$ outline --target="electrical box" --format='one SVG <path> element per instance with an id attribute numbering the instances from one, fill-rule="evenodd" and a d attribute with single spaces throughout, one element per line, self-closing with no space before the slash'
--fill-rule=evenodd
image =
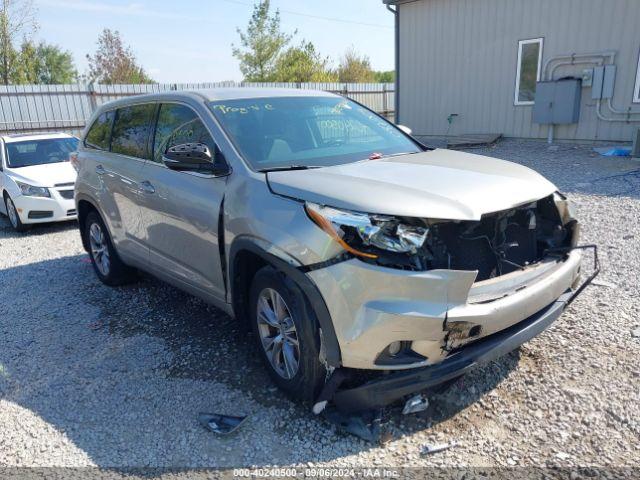
<path id="1" fill-rule="evenodd" d="M 613 98 L 616 74 L 616 65 L 607 65 L 605 66 L 595 67 L 593 71 L 592 94 L 592 100 L 608 99 Z"/>
<path id="2" fill-rule="evenodd" d="M 565 79 L 563 80 L 539 82 L 536 87 L 535 103 L 533 109 L 533 122 L 541 124 L 568 124 L 577 123 L 579 119 L 581 96 L 581 79 Z"/>
<path id="3" fill-rule="evenodd" d="M 589 68 L 591 69 L 584 69 L 582 73 L 582 86 L 583 88 L 587 87 L 591 87 L 593 83 L 593 68 Z"/>

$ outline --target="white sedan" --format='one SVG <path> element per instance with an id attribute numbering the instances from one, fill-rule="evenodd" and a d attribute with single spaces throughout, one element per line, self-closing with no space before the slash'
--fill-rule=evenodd
<path id="1" fill-rule="evenodd" d="M 74 186 L 77 173 L 69 162 L 70 153 L 76 150 L 79 141 L 76 137 L 62 133 L 50 134 L 21 134 L 0 136 L 2 151 L 0 162 L 0 212 L 7 215 L 13 228 L 19 231 L 25 230 L 29 224 L 70 220 L 77 219 L 74 201 Z"/>

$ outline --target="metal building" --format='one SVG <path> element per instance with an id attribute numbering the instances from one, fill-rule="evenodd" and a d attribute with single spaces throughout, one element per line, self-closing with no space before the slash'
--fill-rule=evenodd
<path id="1" fill-rule="evenodd" d="M 439 136 L 484 133 L 495 133 L 510 137 L 546 138 L 550 135 L 557 139 L 582 140 L 631 141 L 640 124 L 640 0 L 382 0 L 396 16 L 397 121 L 413 129 L 417 136 Z"/>

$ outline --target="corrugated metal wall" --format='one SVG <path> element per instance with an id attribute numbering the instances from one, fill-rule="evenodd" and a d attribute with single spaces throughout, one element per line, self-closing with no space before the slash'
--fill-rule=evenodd
<path id="1" fill-rule="evenodd" d="M 544 37 L 543 62 L 555 55 L 610 50 L 617 51 L 616 62 L 618 69 L 613 103 L 615 107 L 640 112 L 640 104 L 632 104 L 640 44 L 640 0 L 420 0 L 400 5 L 400 86 L 400 122 L 412 128 L 417 135 L 444 136 L 448 128 L 447 117 L 453 113 L 459 114 L 450 127 L 449 135 L 476 133 L 501 133 L 510 137 L 546 138 L 548 126 L 532 123 L 532 106 L 514 106 L 515 81 L 519 40 Z M 610 123 L 598 119 L 590 88 L 583 88 L 580 124 L 556 127 L 556 139 L 630 141 L 635 130 L 640 124 Z M 570 66 L 557 69 L 555 77 L 579 75 L 586 66 Z M 617 116 L 609 113 L 605 105 L 602 110 L 608 116 Z"/>
<path id="2" fill-rule="evenodd" d="M 182 84 L 110 85 L 86 85 L 82 84 L 64 85 L 20 85 L 0 86 L 0 133 L 47 131 L 65 131 L 78 135 L 93 112 L 94 108 L 106 102 L 128 96 L 174 90 L 191 90 L 228 87 L 266 87 L 311 89 L 332 91 L 347 96 L 392 120 L 394 116 L 395 104 L 394 84 L 362 83 L 250 83 L 220 82 L 218 83 Z"/>

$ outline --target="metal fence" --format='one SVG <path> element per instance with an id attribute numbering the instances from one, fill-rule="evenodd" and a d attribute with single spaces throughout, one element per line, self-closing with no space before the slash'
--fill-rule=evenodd
<path id="1" fill-rule="evenodd" d="M 126 85 L 95 85 L 81 84 L 59 85 L 30 85 L 0 86 L 0 133 L 36 132 L 43 131 L 64 131 L 78 135 L 95 109 L 106 102 L 128 96 L 174 90 L 193 90 L 226 87 L 258 87 L 295 88 L 324 90 L 344 95 L 363 104 L 393 121 L 395 108 L 395 93 L 393 84 L 298 83 L 252 83 L 220 82 L 218 83 Z"/>

